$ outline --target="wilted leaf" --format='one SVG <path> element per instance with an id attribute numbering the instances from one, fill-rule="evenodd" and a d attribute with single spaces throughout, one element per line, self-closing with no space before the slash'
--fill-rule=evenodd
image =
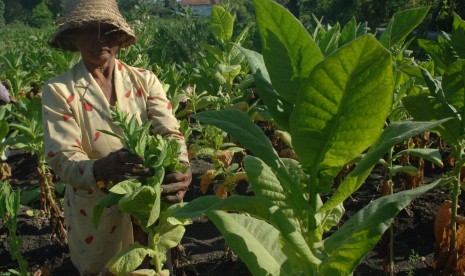
<path id="1" fill-rule="evenodd" d="M 452 216 L 451 205 L 451 201 L 446 200 L 439 208 L 435 218 L 434 231 L 435 236 L 436 240 L 435 245 L 435 252 L 434 256 L 433 265 L 435 272 L 442 275 L 449 275 L 457 269 L 457 252 L 456 248 L 450 250 L 450 244 L 453 232 L 452 228 L 450 228 L 450 224 Z"/>
<path id="2" fill-rule="evenodd" d="M 216 170 L 207 170 L 202 176 L 201 178 L 200 187 L 202 193 L 205 194 L 207 191 L 209 185 L 214 177 Z"/>
<path id="3" fill-rule="evenodd" d="M 221 150 L 216 152 L 216 158 L 223 163 L 223 164 L 227 169 L 230 166 L 234 156 L 234 152 L 230 150 Z"/>
<path id="4" fill-rule="evenodd" d="M 229 195 L 228 194 L 227 190 L 224 184 L 219 184 L 221 185 L 218 185 L 216 192 L 216 196 L 217 196 L 221 198 L 225 198 Z"/>

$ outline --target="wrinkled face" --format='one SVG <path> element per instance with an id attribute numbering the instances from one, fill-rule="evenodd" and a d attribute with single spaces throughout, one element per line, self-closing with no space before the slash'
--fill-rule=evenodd
<path id="1" fill-rule="evenodd" d="M 109 60 L 115 57 L 116 52 L 118 48 L 118 39 L 119 33 L 113 25 L 105 24 L 99 24 L 95 23 L 75 30 L 73 33 L 73 42 L 79 50 L 84 61 L 93 65 L 100 66 L 104 64 Z"/>

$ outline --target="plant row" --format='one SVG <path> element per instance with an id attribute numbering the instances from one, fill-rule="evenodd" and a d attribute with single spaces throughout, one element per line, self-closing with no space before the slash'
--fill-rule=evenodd
<path id="1" fill-rule="evenodd" d="M 415 30 L 429 12 L 428 6 L 397 12 L 382 33 L 370 33 L 368 26 L 353 19 L 344 25 L 329 25 L 317 20 L 311 33 L 286 9 L 270 0 L 254 0 L 256 24 L 234 31 L 235 16 L 221 6 L 215 6 L 210 21 L 186 19 L 182 27 L 169 20 L 161 24 L 152 22 L 135 26 L 142 35 L 136 45 L 120 50 L 119 58 L 133 65 L 153 70 L 161 78 L 188 143 L 191 158 L 209 158 L 215 168 L 204 173 L 201 186 L 204 192 L 215 184 L 215 195 L 207 195 L 173 206 L 162 206 L 159 197 L 159 183 L 153 179 L 146 183 L 124 182 L 114 185 L 101 205 L 114 204 L 138 218 L 153 242 L 147 247 L 136 244 L 114 257 L 107 267 L 115 274 L 124 275 L 135 270 L 147 255 L 152 258 L 156 271 L 142 271 L 148 275 L 165 273 L 162 268 L 164 252 L 179 242 L 189 218 L 205 215 L 218 227 L 227 242 L 255 275 L 350 275 L 389 228 L 396 215 L 416 197 L 440 186 L 450 190 L 450 216 L 439 230 L 442 234 L 434 270 L 444 274 L 463 272 L 458 264 L 460 235 L 458 201 L 462 185 L 461 169 L 464 165 L 465 121 L 465 21 L 455 14 L 451 33 L 443 33 L 433 40 L 415 37 Z M 1 150 L 7 147 L 24 149 L 36 155 L 41 179 L 41 206 L 52 222 L 54 233 L 65 243 L 64 223 L 52 180 L 52 173 L 44 161 L 40 108 L 40 86 L 47 79 L 66 70 L 78 60 L 77 54 L 52 51 L 43 44 L 49 32 L 39 34 L 23 32 L 23 36 L 8 39 L 9 47 L 0 49 L 0 56 L 5 62 L 0 65 L 1 78 L 19 102 L 2 106 L 0 130 Z M 383 168 L 383 194 L 343 223 L 344 202 L 363 185 L 375 166 Z M 128 138 L 126 145 L 136 153 L 146 157 L 147 166 L 173 166 L 172 161 L 150 159 L 154 156 L 171 156 L 175 151 L 162 141 Z M 425 161 L 442 167 L 444 151 L 452 166 L 435 182 L 423 185 L 422 177 Z M 18 199 L 4 187 L 0 202 L 10 213 L 2 210 L 3 221 L 11 221 Z M 253 196 L 236 195 L 235 186 L 240 181 L 247 181 L 253 191 Z M 126 137 L 146 137 L 148 127 L 133 125 Z M 123 114 L 115 114 L 115 122 L 124 129 L 135 122 Z M 405 175 L 404 191 L 394 193 L 394 179 L 397 174 Z M 390 273 L 394 274 L 392 230 L 391 235 Z M 260 36 L 260 50 L 254 49 L 253 34 Z M 98 207 L 94 211 L 96 227 L 98 223 Z M 14 220 L 9 231 L 14 232 Z M 138 197 L 145 200 L 134 203 Z"/>

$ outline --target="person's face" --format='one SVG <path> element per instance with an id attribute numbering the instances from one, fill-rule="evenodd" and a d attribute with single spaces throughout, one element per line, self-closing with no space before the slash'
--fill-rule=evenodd
<path id="1" fill-rule="evenodd" d="M 118 32 L 114 26 L 105 24 L 92 24 L 78 29 L 73 33 L 74 37 L 74 43 L 79 50 L 83 59 L 87 62 L 98 66 L 103 64 L 114 57 L 118 48 Z"/>

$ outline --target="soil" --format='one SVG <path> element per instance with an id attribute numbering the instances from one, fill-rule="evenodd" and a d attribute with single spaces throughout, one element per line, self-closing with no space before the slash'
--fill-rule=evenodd
<path id="1" fill-rule="evenodd" d="M 435 214 L 440 204 L 449 197 L 446 190 L 438 188 L 419 197 L 398 215 L 395 221 L 395 238 L 394 251 L 396 270 L 396 275 L 433 275 L 432 265 L 434 250 L 434 243 L 433 226 Z M 227 247 L 222 236 L 212 223 L 206 217 L 198 217 L 193 224 L 186 227 L 186 233 L 181 243 L 184 248 L 184 255 L 175 266 L 175 275 L 219 275 L 226 276 L 251 275 L 244 263 L 232 252 Z M 39 216 L 30 216 L 25 213 L 30 207 L 22 206 L 18 220 L 18 235 L 23 239 L 22 253 L 28 264 L 29 270 L 33 272 L 40 269 L 43 275 L 79 275 L 70 260 L 68 249 L 50 237 L 51 231 L 47 221 Z M 26 153 L 17 153 L 9 158 L 8 162 L 12 168 L 13 178 L 9 181 L 15 187 L 27 190 L 36 187 L 38 177 L 35 171 L 35 159 Z M 345 203 L 346 213 L 344 219 L 349 217 L 365 205 L 379 196 L 379 181 L 372 179 L 368 179 L 367 183 L 349 199 Z M 384 275 L 383 260 L 378 252 L 382 249 L 381 241 L 373 251 L 368 254 L 355 271 L 353 275 Z M 206 169 L 211 168 L 211 164 L 202 160 L 192 162 L 193 180 L 185 199 L 189 201 L 201 195 L 200 188 L 200 177 Z M 17 263 L 11 259 L 6 246 L 6 239 L 7 229 L 0 223 L 0 274 L 11 268 L 17 268 Z M 431 173 L 426 176 L 426 184 L 439 176 Z M 238 193 L 249 193 L 248 188 L 243 186 L 238 188 Z"/>

